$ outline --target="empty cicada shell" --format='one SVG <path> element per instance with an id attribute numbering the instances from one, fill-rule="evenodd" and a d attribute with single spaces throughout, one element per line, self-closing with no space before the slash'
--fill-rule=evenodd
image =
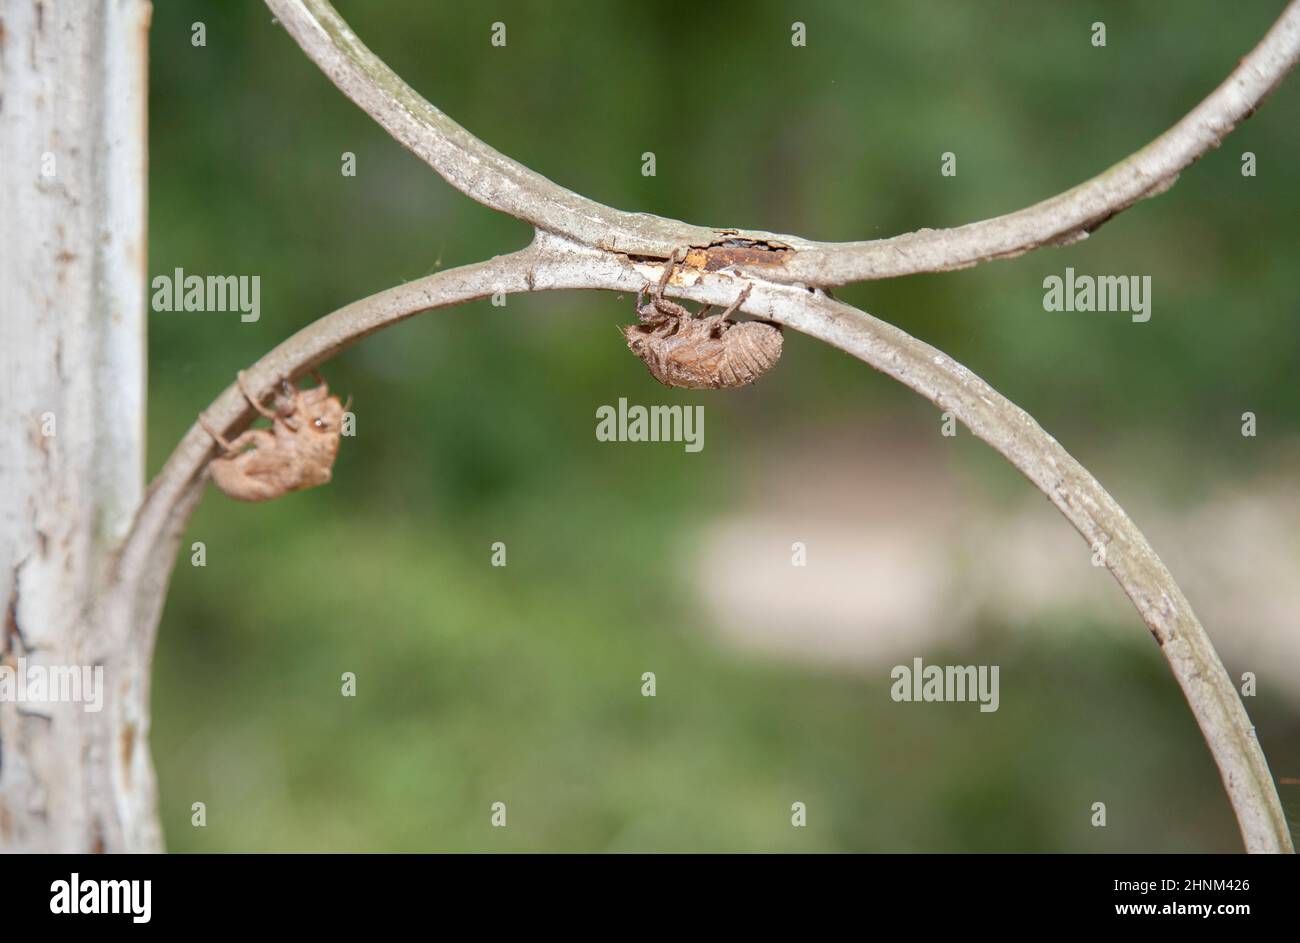
<path id="1" fill-rule="evenodd" d="M 271 421 L 271 428 L 249 429 L 229 442 L 200 415 L 199 422 L 222 448 L 223 454 L 209 462 L 213 481 L 227 495 L 238 500 L 256 502 L 271 500 L 288 493 L 329 483 L 339 447 L 343 416 L 349 407 L 331 394 L 321 375 L 313 373 L 319 385 L 302 391 L 287 380 L 282 382 L 283 396 L 277 396 L 275 409 L 269 409 L 247 390 L 241 373 L 236 376 L 239 388 L 257 411 Z"/>
<path id="2" fill-rule="evenodd" d="M 639 290 L 636 309 L 640 322 L 623 328 L 623 333 L 632 352 L 644 362 L 653 376 L 667 386 L 694 389 L 715 389 L 740 387 L 751 383 L 770 369 L 782 355 L 783 337 L 780 326 L 760 321 L 734 322 L 729 317 L 745 302 L 752 286 L 747 285 L 735 302 L 719 315 L 705 317 L 708 307 L 695 314 L 662 296 L 676 263 L 674 259 L 669 262 L 660 281 L 651 291 L 651 300 L 645 304 L 646 285 Z"/>

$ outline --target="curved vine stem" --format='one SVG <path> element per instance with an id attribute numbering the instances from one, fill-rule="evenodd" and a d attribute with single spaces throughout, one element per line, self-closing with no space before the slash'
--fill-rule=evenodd
<path id="1" fill-rule="evenodd" d="M 487 206 L 574 241 L 623 253 L 666 259 L 685 245 L 727 256 L 730 242 L 745 241 L 768 253 L 766 258 L 747 253 L 749 267 L 761 266 L 768 280 L 831 287 L 859 281 L 965 268 L 988 260 L 1015 257 L 1038 247 L 1074 243 L 1132 204 L 1172 187 L 1181 171 L 1215 146 L 1257 107 L 1300 60 L 1300 2 L 1293 0 L 1258 45 L 1209 96 L 1172 127 L 1136 153 L 1064 193 L 1012 213 L 950 229 L 924 229 L 882 240 L 834 243 L 751 230 L 707 228 L 653 215 L 616 210 L 570 191 L 491 148 L 423 98 L 367 48 L 326 0 L 265 0 L 281 24 L 333 83 L 403 145 L 465 194 Z"/>
<path id="2" fill-rule="evenodd" d="M 615 210 L 573 193 L 488 147 L 417 94 L 366 48 L 326 0 L 265 0 L 281 24 L 331 80 L 393 136 L 463 192 L 486 205 L 534 224 L 538 235 L 527 249 L 392 288 L 338 310 L 298 332 L 249 368 L 246 379 L 254 392 L 267 391 L 282 377 L 295 378 L 367 335 L 416 313 L 506 292 L 589 289 L 632 291 L 659 278 L 665 260 L 684 246 L 694 248 L 667 294 L 722 306 L 736 298 L 741 281 L 753 284 L 744 311 L 790 326 L 848 352 L 951 412 L 1045 493 L 1091 547 L 1101 543 L 1108 567 L 1160 646 L 1219 767 L 1248 852 L 1292 852 L 1290 832 L 1267 765 L 1236 689 L 1181 589 L 1134 523 L 1094 478 L 1025 412 L 960 364 L 898 328 L 831 298 L 823 289 L 852 281 L 959 268 L 1081 238 L 1127 206 L 1171 187 L 1179 172 L 1219 141 L 1275 87 L 1300 58 L 1300 0 L 1293 0 L 1263 40 L 1210 96 L 1154 142 L 1089 182 L 1021 211 L 950 230 L 926 230 L 874 242 L 833 244 L 753 231 L 700 227 L 664 218 Z M 186 522 L 204 487 L 212 442 L 197 424 L 184 437 L 150 488 L 119 559 L 123 573 L 148 565 L 165 580 Z M 205 412 L 212 425 L 234 433 L 255 415 L 233 384 Z"/>

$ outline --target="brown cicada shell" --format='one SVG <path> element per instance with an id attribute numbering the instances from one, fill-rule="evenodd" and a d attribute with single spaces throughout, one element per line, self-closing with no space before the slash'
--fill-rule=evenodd
<path id="1" fill-rule="evenodd" d="M 780 326 L 758 321 L 734 322 L 729 317 L 744 303 L 752 286 L 747 285 L 737 300 L 720 315 L 705 317 L 708 307 L 695 314 L 662 296 L 676 263 L 674 259 L 669 262 L 659 283 L 652 291 L 650 303 L 645 303 L 646 285 L 639 291 L 636 308 L 640 323 L 627 326 L 622 330 L 631 351 L 644 362 L 653 376 L 667 386 L 692 389 L 716 389 L 741 387 L 751 383 L 770 369 L 782 354 L 783 336 Z"/>
<path id="2" fill-rule="evenodd" d="M 238 377 L 239 387 L 254 408 L 272 422 L 271 428 L 250 429 L 228 442 L 200 416 L 200 423 L 224 450 L 224 455 L 212 460 L 209 466 L 214 482 L 227 495 L 241 501 L 258 502 L 271 500 L 284 494 L 328 483 L 339 448 L 343 416 L 348 407 L 330 394 L 320 374 L 312 373 L 319 385 L 302 391 L 286 380 L 282 384 L 282 394 L 276 397 L 274 411 L 265 407 L 245 389 L 242 372 Z"/>

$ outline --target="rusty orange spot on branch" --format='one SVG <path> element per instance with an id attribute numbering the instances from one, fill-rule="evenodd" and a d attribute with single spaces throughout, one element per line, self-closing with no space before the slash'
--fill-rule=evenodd
<path id="1" fill-rule="evenodd" d="M 742 238 L 728 238 L 704 248 L 690 248 L 684 261 L 685 266 L 704 272 L 713 272 L 735 266 L 744 267 L 763 267 L 783 265 L 793 254 L 793 250 L 784 244 L 768 241 L 761 242 Z"/>

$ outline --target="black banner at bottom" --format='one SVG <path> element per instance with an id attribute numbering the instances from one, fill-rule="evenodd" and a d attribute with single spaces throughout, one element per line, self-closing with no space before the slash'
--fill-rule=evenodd
<path id="1" fill-rule="evenodd" d="M 1294 861 L 1270 857 L 1076 856 L 803 856 L 797 861 L 732 855 L 720 881 L 717 860 L 705 873 L 691 857 L 666 855 L 639 862 L 629 855 L 602 861 L 595 871 L 583 855 L 557 856 L 543 865 L 529 856 L 455 856 L 199 855 L 146 857 L 10 856 L 0 861 L 0 890 L 6 931 L 49 927 L 188 930 L 292 927 L 295 931 L 359 929 L 441 913 L 472 920 L 483 914 L 494 924 L 511 912 L 535 924 L 539 915 L 563 913 L 564 925 L 621 916 L 635 925 L 671 920 L 679 909 L 695 926 L 711 917 L 733 927 L 751 913 L 767 923 L 775 914 L 814 927 L 828 919 L 842 922 L 846 910 L 873 926 L 920 918 L 928 932 L 948 927 L 1014 928 L 1120 926 L 1180 928 L 1195 923 L 1231 931 L 1255 920 L 1284 921 L 1293 913 Z"/>

